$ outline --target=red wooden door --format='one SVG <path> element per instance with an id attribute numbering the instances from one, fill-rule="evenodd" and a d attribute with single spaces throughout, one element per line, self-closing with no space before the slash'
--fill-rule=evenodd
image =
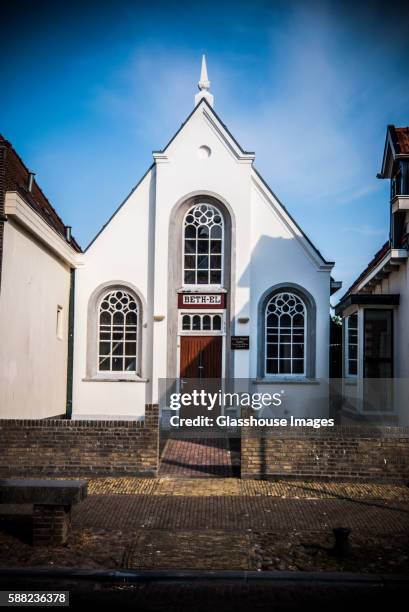
<path id="1" fill-rule="evenodd" d="M 180 376 L 180 378 L 194 378 L 198 379 L 205 378 L 215 378 L 220 379 L 222 372 L 222 336 L 181 336 Z"/>
<path id="2" fill-rule="evenodd" d="M 216 393 L 220 390 L 222 373 L 222 336 L 181 336 L 180 359 L 180 372 L 181 392 L 186 393 L 190 393 L 195 389 L 199 391 L 203 389 L 209 393 Z M 217 403 L 211 412 L 205 407 L 198 406 L 182 407 L 180 413 L 180 417 L 193 417 L 199 415 L 209 416 L 214 417 L 220 414 L 220 407 Z"/>

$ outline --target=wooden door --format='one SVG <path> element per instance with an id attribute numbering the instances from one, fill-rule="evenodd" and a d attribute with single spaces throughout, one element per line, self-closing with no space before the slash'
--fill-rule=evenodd
<path id="1" fill-rule="evenodd" d="M 203 389 L 207 392 L 216 393 L 220 390 L 222 374 L 222 336 L 181 336 L 180 359 L 180 370 L 181 392 L 186 393 L 190 393 L 195 389 L 199 390 Z M 199 415 L 209 416 L 213 417 L 220 413 L 220 406 L 217 404 L 210 413 L 206 408 L 194 406 L 181 408 L 180 416 L 187 417 L 191 417 Z"/>
<path id="2" fill-rule="evenodd" d="M 197 379 L 208 378 L 215 378 L 220 379 L 222 374 L 222 336 L 181 336 L 180 373 L 180 378 L 193 378 Z"/>
<path id="3" fill-rule="evenodd" d="M 364 395 L 363 410 L 375 412 L 393 411 L 393 309 L 371 309 L 367 308 L 364 312 L 364 384 L 363 389 Z"/>

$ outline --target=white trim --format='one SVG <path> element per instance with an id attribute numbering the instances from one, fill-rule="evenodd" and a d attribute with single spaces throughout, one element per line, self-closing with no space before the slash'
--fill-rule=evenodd
<path id="1" fill-rule="evenodd" d="M 158 151 L 160 152 L 153 152 L 152 154 L 156 164 L 163 163 L 168 163 L 169 161 L 168 157 L 164 152 Z"/>
<path id="2" fill-rule="evenodd" d="M 105 373 L 101 372 L 91 377 L 83 377 L 81 382 L 117 382 L 122 383 L 129 382 L 144 383 L 149 382 L 149 379 L 140 377 L 139 375 L 134 372 L 128 373 L 119 371 L 120 376 L 114 376 L 115 372 L 106 371 Z"/>
<path id="3" fill-rule="evenodd" d="M 223 125 L 222 126 L 215 116 L 210 113 L 207 107 L 204 104 L 201 108 L 204 119 L 206 120 L 209 126 L 225 147 L 234 157 L 239 163 L 251 164 L 255 158 L 255 153 L 243 153 L 237 145 L 236 143 L 227 132 Z"/>
<path id="4" fill-rule="evenodd" d="M 350 313 L 345 319 L 345 348 L 344 357 L 345 361 L 344 366 L 345 370 L 345 378 L 354 380 L 358 378 L 359 373 L 360 369 L 360 361 L 359 356 L 360 350 L 360 343 L 359 312 L 360 311 L 356 310 Z M 356 329 L 357 333 L 357 355 L 355 360 L 357 367 L 357 373 L 353 374 L 349 373 L 349 321 L 350 317 L 356 315 L 357 319 L 357 325 Z"/>
<path id="5" fill-rule="evenodd" d="M 393 199 L 392 200 L 392 213 L 394 213 L 400 210 L 409 210 L 409 196 L 407 195 L 395 195 Z"/>
<path id="6" fill-rule="evenodd" d="M 394 312 L 399 306 L 372 305 L 368 306 L 364 305 L 355 305 L 355 311 L 350 308 L 348 316 L 343 316 L 345 321 L 343 342 L 344 346 L 343 376 L 342 381 L 344 396 L 345 394 L 344 388 L 355 389 L 355 393 L 347 396 L 351 402 L 351 406 L 347 409 L 342 409 L 351 414 L 367 417 L 373 415 L 385 417 L 392 416 L 399 416 L 399 412 L 395 403 L 393 403 L 393 410 L 363 410 L 364 389 L 365 381 L 370 379 L 365 378 L 364 363 L 364 353 L 365 333 L 364 322 L 365 310 L 393 310 L 393 322 L 395 316 Z M 354 314 L 358 314 L 358 354 L 357 375 L 348 375 L 347 370 L 348 347 L 347 326 L 346 318 Z M 396 353 L 396 343 L 394 336 L 393 341 L 394 350 L 392 359 L 394 365 Z M 393 379 L 395 384 L 400 379 Z M 396 330 L 394 323 L 392 329 Z"/>
<path id="7" fill-rule="evenodd" d="M 402 264 L 402 260 L 407 259 L 409 254 L 407 249 L 390 249 L 385 255 L 379 263 L 359 284 L 354 291 L 354 293 L 358 293 L 373 279 L 379 274 L 388 263 L 398 265 Z"/>
<path id="8" fill-rule="evenodd" d="M 197 105 L 188 118 L 164 149 L 160 151 L 153 151 L 153 157 L 156 164 L 167 163 L 172 152 L 173 147 L 186 126 L 193 118 L 199 112 L 207 123 L 210 128 L 224 147 L 235 160 L 238 163 L 251 165 L 255 158 L 255 153 L 251 152 L 243 152 L 239 145 L 230 134 L 211 107 L 202 99 Z"/>
<path id="9" fill-rule="evenodd" d="M 187 293 L 192 294 L 196 293 L 201 294 L 201 293 L 216 294 L 220 294 L 227 293 L 227 289 L 222 286 L 210 285 L 187 285 L 177 289 L 176 293 L 179 294 Z"/>
<path id="10" fill-rule="evenodd" d="M 389 250 L 382 259 L 380 263 L 369 273 L 367 277 L 362 280 L 358 286 L 357 285 L 356 292 L 357 292 L 361 291 L 364 286 L 375 276 L 379 273 L 386 264 L 390 261 L 391 257 L 391 251 Z"/>
<path id="11" fill-rule="evenodd" d="M 74 268 L 82 264 L 82 254 L 74 250 L 72 246 L 49 225 L 33 210 L 17 192 L 7 192 L 5 199 L 5 214 L 23 226 L 41 242 L 47 246 L 54 254 Z"/>
<path id="12" fill-rule="evenodd" d="M 225 309 L 202 309 L 200 310 L 190 309 L 179 310 L 178 325 L 178 337 L 183 335 L 188 336 L 207 336 L 212 335 L 219 336 L 219 335 L 226 336 L 226 324 Z M 183 330 L 182 324 L 182 320 L 184 315 L 192 315 L 190 316 L 201 315 L 203 316 L 208 315 L 210 316 L 215 315 L 221 315 L 221 330 Z"/>

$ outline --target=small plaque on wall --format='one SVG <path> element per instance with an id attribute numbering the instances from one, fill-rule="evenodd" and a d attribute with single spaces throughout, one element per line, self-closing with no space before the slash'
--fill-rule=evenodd
<path id="1" fill-rule="evenodd" d="M 231 349 L 234 350 L 249 350 L 249 336 L 231 336 Z"/>

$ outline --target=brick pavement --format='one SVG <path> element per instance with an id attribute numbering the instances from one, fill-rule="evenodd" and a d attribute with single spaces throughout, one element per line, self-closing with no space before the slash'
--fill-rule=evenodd
<path id="1" fill-rule="evenodd" d="M 373 561 L 387 571 L 394 568 L 395 556 L 406 569 L 405 538 L 409 530 L 408 489 L 404 486 L 339 483 L 320 483 L 243 481 L 233 478 L 180 479 L 168 478 L 146 481 L 138 494 L 138 478 L 107 479 L 92 480 L 89 498 L 74 510 L 74 527 L 98 532 L 116 530 L 118 534 L 129 534 L 122 561 L 123 567 L 134 569 L 309 569 L 313 568 L 373 571 Z M 353 559 L 338 560 L 328 553 L 333 544 L 332 528 L 345 525 L 352 530 L 354 551 Z"/>
<path id="2" fill-rule="evenodd" d="M 408 534 L 402 534 L 370 536 L 353 531 L 350 537 L 351 553 L 342 557 L 332 554 L 334 539 L 332 532 L 301 532 L 293 531 L 275 532 L 244 530 L 231 531 L 209 530 L 204 531 L 149 529 L 135 532 L 128 532 L 130 542 L 124 551 L 122 562 L 123 568 L 141 570 L 147 569 L 232 570 L 295 570 L 310 571 L 314 570 L 329 571 L 388 572 L 399 572 L 406 575 L 409 571 Z"/>
<path id="3" fill-rule="evenodd" d="M 191 439 L 185 438 L 177 439 L 169 438 L 165 445 L 161 456 L 159 474 L 161 476 L 168 476 L 181 478 L 192 477 L 199 477 L 203 478 L 216 477 L 228 477 L 233 475 L 231 456 L 228 439 L 224 438 L 197 438 Z"/>
<path id="4" fill-rule="evenodd" d="M 181 479 L 163 478 L 146 482 L 137 494 L 139 479 L 105 479 L 92 480 L 89 498 L 74 511 L 74 528 L 102 530 L 128 534 L 128 544 L 124 547 L 123 566 L 134 569 L 309 569 L 313 568 L 373 571 L 374 562 L 387 571 L 394 568 L 395 558 L 406 569 L 405 538 L 409 530 L 408 489 L 403 486 L 364 484 L 242 481 L 234 478 Z M 337 526 L 347 526 L 352 530 L 354 551 L 352 559 L 338 560 L 327 553 L 333 544 L 332 529 Z"/>
<path id="5" fill-rule="evenodd" d="M 406 548 L 409 529 L 409 488 L 400 485 L 351 483 L 241 481 L 236 478 L 172 478 L 144 479 L 129 477 L 102 477 L 89 480 L 89 497 L 73 509 L 73 529 L 67 548 L 35 550 L 9 536 L 3 537 L 3 563 L 37 564 L 74 565 L 89 567 L 127 567 L 137 569 L 169 568 L 224 569 L 338 569 L 346 571 L 395 571 L 409 568 Z M 328 547 L 333 545 L 332 529 L 337 526 L 348 526 L 352 531 L 354 555 L 343 562 L 328 554 Z"/>
<path id="6" fill-rule="evenodd" d="M 369 500 L 319 499 L 283 499 L 265 496 L 182 496 L 122 495 L 92 495 L 73 510 L 73 523 L 75 527 L 103 529 L 149 529 L 184 530 L 224 530 L 234 532 L 240 529 L 254 529 L 272 531 L 327 531 L 336 526 L 345 526 L 361 532 L 383 534 L 391 532 L 400 533 L 409 529 L 409 513 L 406 503 Z"/>
<path id="7" fill-rule="evenodd" d="M 247 570 L 251 568 L 256 569 L 251 557 L 252 542 L 248 533 L 240 531 L 234 533 L 216 530 L 200 532 L 192 531 L 173 531 L 149 529 L 138 533 L 124 555 L 123 564 L 126 569 L 176 569 L 185 568 L 194 569 L 231 570 Z"/>
<path id="8" fill-rule="evenodd" d="M 399 501 L 409 502 L 409 488 L 403 485 L 368 483 L 344 482 L 311 482 L 291 480 L 266 481 L 258 480 L 242 480 L 238 478 L 174 478 L 170 477 L 150 478 L 124 477 L 99 477 L 88 480 L 88 489 L 89 495 L 111 495 L 115 494 L 128 495 L 179 496 L 260 496 L 302 499 L 341 499 Z"/>

